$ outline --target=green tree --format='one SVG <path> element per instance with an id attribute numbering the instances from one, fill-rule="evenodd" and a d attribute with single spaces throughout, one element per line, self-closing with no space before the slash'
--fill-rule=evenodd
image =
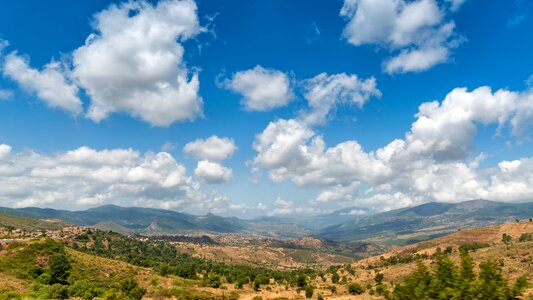
<path id="1" fill-rule="evenodd" d="M 378 273 L 376 274 L 374 279 L 377 285 L 380 285 L 384 279 L 384 275 L 382 273 Z"/>
<path id="2" fill-rule="evenodd" d="M 51 283 L 57 283 L 61 284 L 66 283 L 68 276 L 70 275 L 71 265 L 66 254 L 56 254 L 51 257 L 49 263 L 49 272 L 52 280 Z"/>
<path id="3" fill-rule="evenodd" d="M 140 287 L 136 281 L 132 278 L 127 278 L 122 281 L 121 286 L 121 290 L 125 296 L 129 299 L 134 300 L 141 300 L 146 293 L 145 289 Z"/>
<path id="4" fill-rule="evenodd" d="M 208 277 L 204 277 L 204 283 L 208 286 L 214 288 L 219 288 L 221 285 L 221 280 L 219 274 L 218 274 L 215 272 L 211 272 L 206 276 Z"/>
<path id="5" fill-rule="evenodd" d="M 308 284 L 305 288 L 305 294 L 306 298 L 312 298 L 314 291 L 314 290 L 313 286 L 309 285 Z"/>
<path id="6" fill-rule="evenodd" d="M 356 283 L 353 283 L 348 286 L 348 293 L 354 295 L 358 295 L 364 293 L 364 288 L 360 285 Z"/>
<path id="7" fill-rule="evenodd" d="M 332 277 L 331 276 L 332 283 L 336 284 L 337 283 L 339 282 L 340 278 L 339 274 L 337 272 L 333 272 Z"/>

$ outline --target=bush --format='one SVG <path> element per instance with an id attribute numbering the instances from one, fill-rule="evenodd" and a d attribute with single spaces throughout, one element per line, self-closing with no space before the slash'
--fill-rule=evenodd
<path id="1" fill-rule="evenodd" d="M 519 238 L 519 242 L 533 241 L 533 233 L 523 233 Z"/>
<path id="2" fill-rule="evenodd" d="M 473 251 L 475 252 L 478 249 L 485 248 L 490 246 L 489 244 L 481 243 L 466 243 L 468 244 L 464 244 L 459 247 L 459 251 L 462 253 Z"/>
<path id="3" fill-rule="evenodd" d="M 122 281 L 121 286 L 121 290 L 126 297 L 133 300 L 141 300 L 146 293 L 146 289 L 139 287 L 137 282 L 132 278 L 127 278 Z"/>
<path id="4" fill-rule="evenodd" d="M 32 296 L 38 299 L 67 299 L 69 298 L 67 286 L 55 283 L 57 284 L 50 285 L 36 284 L 32 287 L 32 293 L 31 291 Z"/>
<path id="5" fill-rule="evenodd" d="M 100 290 L 95 287 L 92 283 L 87 280 L 78 280 L 80 281 L 76 281 L 73 285 L 69 286 L 68 291 L 70 296 L 73 297 L 78 297 L 87 300 L 93 299 L 100 296 L 102 293 Z"/>
<path id="6" fill-rule="evenodd" d="M 306 298 L 312 298 L 314 292 L 314 288 L 310 285 L 307 285 L 305 288 L 305 294 Z"/>
<path id="7" fill-rule="evenodd" d="M 22 299 L 22 296 L 19 294 L 13 291 L 1 291 L 0 294 L 0 300 L 17 300 Z"/>
<path id="8" fill-rule="evenodd" d="M 377 285 L 380 285 L 382 282 L 384 278 L 384 275 L 381 273 L 377 273 L 374 279 Z"/>
<path id="9" fill-rule="evenodd" d="M 56 254 L 51 256 L 49 264 L 49 271 L 52 278 L 52 283 L 59 283 L 61 284 L 66 283 L 67 279 L 70 274 L 71 266 L 66 254 Z"/>
<path id="10" fill-rule="evenodd" d="M 334 282 L 335 284 L 339 282 L 340 278 L 339 274 L 337 272 L 333 272 L 332 275 L 331 279 L 333 284 Z"/>
<path id="11" fill-rule="evenodd" d="M 354 295 L 358 295 L 364 293 L 364 290 L 362 286 L 356 283 L 353 283 L 348 286 L 348 293 Z"/>
<path id="12" fill-rule="evenodd" d="M 207 277 L 204 277 L 204 283 L 208 286 L 214 288 L 218 288 L 221 286 L 221 282 L 220 277 L 217 273 L 213 272 L 210 272 Z"/>

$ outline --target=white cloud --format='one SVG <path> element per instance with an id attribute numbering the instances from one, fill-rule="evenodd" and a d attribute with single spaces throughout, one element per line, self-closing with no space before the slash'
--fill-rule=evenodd
<path id="1" fill-rule="evenodd" d="M 457 11 L 466 1 L 467 0 L 445 0 L 450 3 L 450 10 L 453 12 Z"/>
<path id="2" fill-rule="evenodd" d="M 267 214 L 270 215 L 287 215 L 292 214 L 311 213 L 315 212 L 313 208 L 308 206 L 295 206 L 293 202 L 285 200 L 279 197 L 273 202 L 274 208 Z"/>
<path id="3" fill-rule="evenodd" d="M 198 95 L 199 85 L 198 75 L 188 70 L 183 59 L 184 49 L 180 42 L 191 38 L 203 30 L 199 25 L 196 4 L 191 0 L 167 0 L 153 5 L 143 1 L 133 1 L 111 6 L 95 15 L 93 25 L 95 32 L 88 37 L 85 44 L 73 52 L 73 75 L 80 87 L 85 89 L 92 101 L 87 114 L 90 119 L 99 122 L 115 112 L 123 112 L 139 118 L 155 126 L 167 126 L 176 121 L 193 120 L 202 114 L 203 104 L 202 98 Z"/>
<path id="4" fill-rule="evenodd" d="M 365 44 L 373 44 L 386 47 L 395 55 L 384 63 L 384 68 L 389 73 L 398 73 L 424 71 L 437 64 L 445 62 L 449 59 L 451 49 L 456 47 L 460 41 L 454 34 L 454 21 L 447 21 L 448 8 L 453 11 L 457 10 L 463 1 L 451 1 L 450 7 L 442 7 L 434 0 L 419 0 L 415 1 L 395 0 L 344 0 L 344 4 L 340 12 L 341 16 L 345 17 L 348 21 L 343 33 L 349 43 L 357 46 Z"/>
<path id="5" fill-rule="evenodd" d="M 1 89 L 0 90 L 0 101 L 7 100 L 9 100 L 13 98 L 13 92 L 11 90 Z"/>
<path id="6" fill-rule="evenodd" d="M 365 80 L 361 80 L 355 75 L 350 75 L 343 73 L 330 75 L 322 73 L 312 78 L 304 81 L 304 86 L 305 92 L 304 97 L 308 102 L 309 110 L 302 112 L 301 119 L 308 124 L 321 124 L 325 123 L 328 115 L 337 105 L 344 104 L 354 104 L 361 108 L 371 97 L 380 97 L 381 93 L 377 88 L 376 80 L 372 77 Z"/>
<path id="7" fill-rule="evenodd" d="M 509 201 L 527 200 L 527 193 L 531 191 L 531 179 L 533 175 L 533 158 L 526 158 L 513 162 L 501 162 L 497 168 L 480 169 L 479 164 L 484 158 L 483 153 L 472 160 L 474 147 L 473 142 L 478 124 L 487 125 L 498 124 L 498 134 L 508 134 L 519 138 L 526 134 L 533 124 L 533 91 L 515 92 L 501 89 L 493 93 L 489 87 L 482 87 L 470 92 L 463 88 L 458 88 L 451 91 L 442 102 L 429 102 L 421 104 L 416 120 L 403 139 L 397 139 L 374 151 L 365 151 L 357 141 L 346 141 L 327 148 L 322 137 L 302 122 L 295 120 L 278 120 L 269 124 L 262 133 L 257 135 L 253 146 L 258 153 L 252 163 L 253 167 L 266 169 L 273 182 L 291 181 L 298 186 L 314 186 L 324 188 L 314 200 L 315 205 L 332 201 L 364 203 L 386 209 L 396 208 L 432 200 L 443 201 L 456 201 L 480 198 Z"/>
<path id="8" fill-rule="evenodd" d="M 198 139 L 186 144 L 183 149 L 184 153 L 199 160 L 195 171 L 195 175 L 205 180 L 205 182 L 212 184 L 217 184 L 227 182 L 232 178 L 232 170 L 221 165 L 220 161 L 224 160 L 232 156 L 237 149 L 237 148 L 233 140 L 229 138 L 219 138 L 216 134 L 206 139 Z"/>
<path id="9" fill-rule="evenodd" d="M 122 149 L 96 150 L 86 147 L 50 155 L 45 155 L 29 150 L 13 154 L 9 145 L 0 145 L 0 186 L 0 205 L 21 207 L 28 206 L 44 206 L 76 208 L 107 203 L 112 203 L 128 206 L 136 205 L 195 211 L 222 211 L 230 207 L 231 201 L 225 197 L 204 193 L 200 188 L 200 184 L 186 174 L 186 168 L 177 162 L 170 154 L 163 152 L 155 153 L 149 152 L 142 154 L 131 149 Z"/>
<path id="10" fill-rule="evenodd" d="M 0 160 L 4 159 L 6 157 L 11 153 L 12 147 L 8 145 L 4 144 L 0 144 Z"/>
<path id="11" fill-rule="evenodd" d="M 64 74 L 65 72 L 58 62 L 52 62 L 44 66 L 41 71 L 34 69 L 29 66 L 29 61 L 23 57 L 19 56 L 15 51 L 5 56 L 2 69 L 4 76 L 11 78 L 28 91 L 32 93 L 36 93 L 37 97 L 51 107 L 62 109 L 74 115 L 77 115 L 82 112 L 82 103 L 78 96 L 78 87 L 74 84 L 70 82 Z"/>
<path id="12" fill-rule="evenodd" d="M 232 174 L 232 170 L 221 165 L 220 163 L 212 162 L 204 160 L 199 161 L 195 170 L 195 175 L 203 179 L 208 183 L 214 184 L 227 182 L 231 180 Z"/>
<path id="13" fill-rule="evenodd" d="M 234 73 L 231 79 L 226 80 L 222 83 L 225 87 L 243 96 L 242 103 L 243 107 L 249 111 L 269 111 L 273 109 L 287 105 L 293 97 L 290 85 L 290 81 L 288 75 L 280 71 L 268 69 L 266 69 L 258 65 L 255 68 Z"/>
<path id="14" fill-rule="evenodd" d="M 197 139 L 194 141 L 188 143 L 184 146 L 183 151 L 185 154 L 193 157 L 199 160 L 221 161 L 231 157 L 237 148 L 233 140 L 229 138 L 219 138 L 216 134 L 206 139 Z"/>

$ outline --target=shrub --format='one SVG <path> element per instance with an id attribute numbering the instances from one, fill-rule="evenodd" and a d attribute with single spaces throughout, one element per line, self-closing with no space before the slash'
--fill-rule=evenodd
<path id="1" fill-rule="evenodd" d="M 78 280 L 80 281 L 76 281 L 73 285 L 69 286 L 68 291 L 70 296 L 73 297 L 77 297 L 81 298 L 85 300 L 89 300 L 98 297 L 103 293 L 98 289 L 90 282 L 87 280 Z"/>
<path id="2" fill-rule="evenodd" d="M 210 272 L 207 277 L 204 277 L 204 283 L 208 286 L 214 288 L 218 288 L 221 286 L 221 282 L 220 277 L 217 273 L 213 272 Z"/>
<path id="3" fill-rule="evenodd" d="M 340 278 L 339 274 L 337 272 L 333 272 L 332 277 L 331 276 L 332 283 L 336 283 L 335 284 L 339 282 Z"/>
<path id="4" fill-rule="evenodd" d="M 382 273 L 378 273 L 376 274 L 374 279 L 377 285 L 380 285 L 382 282 L 384 278 L 384 275 Z"/>
<path id="5" fill-rule="evenodd" d="M 523 233 L 519 238 L 519 242 L 533 241 L 533 233 Z"/>
<path id="6" fill-rule="evenodd" d="M 356 283 L 353 283 L 348 286 L 348 290 L 349 294 L 356 295 L 358 295 L 364 293 L 364 290 L 362 286 Z"/>
<path id="7" fill-rule="evenodd" d="M 71 266 L 66 254 L 56 254 L 51 256 L 49 264 L 49 271 L 52 278 L 52 283 L 61 283 L 59 284 L 66 283 L 67 278 L 70 274 Z"/>
<path id="8" fill-rule="evenodd" d="M 512 237 L 509 235 L 505 233 L 503 233 L 502 236 L 502 242 L 506 244 L 508 244 L 512 242 Z"/>
<path id="9" fill-rule="evenodd" d="M 40 284 L 36 283 L 32 288 L 32 292 L 31 293 L 35 298 L 40 299 L 67 299 L 69 298 L 67 286 L 59 284 L 47 285 Z"/>
<path id="10" fill-rule="evenodd" d="M 310 285 L 307 285 L 305 288 L 305 294 L 306 298 L 312 298 L 314 292 L 314 288 Z"/>
<path id="11" fill-rule="evenodd" d="M 146 293 L 145 289 L 140 287 L 136 281 L 132 278 L 127 278 L 122 281 L 121 286 L 121 290 L 127 298 L 134 300 L 141 300 Z"/>

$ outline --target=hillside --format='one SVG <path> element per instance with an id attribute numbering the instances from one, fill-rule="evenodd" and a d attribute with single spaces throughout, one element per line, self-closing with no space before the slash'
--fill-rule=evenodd
<path id="1" fill-rule="evenodd" d="M 51 230 L 55 230 L 70 226 L 73 226 L 73 224 L 57 219 L 52 219 L 48 218 L 44 219 L 38 219 L 21 217 L 0 212 L 0 228 L 5 228 L 20 229 L 26 231 Z"/>
<path id="2" fill-rule="evenodd" d="M 38 239 L 10 244 L 6 249 L 0 251 L 0 299 L 20 299 L 21 296 L 42 299 L 76 297 L 75 298 L 91 299 L 95 297 L 103 297 L 107 299 L 139 299 L 144 295 L 149 298 L 165 296 L 192 299 L 221 299 L 220 292 L 212 288 L 211 292 L 199 286 L 197 281 L 159 275 L 152 269 L 135 266 L 121 261 L 108 259 L 87 254 L 65 247 L 60 243 L 51 239 Z M 65 257 L 66 264 L 54 267 L 58 257 Z"/>
<path id="3" fill-rule="evenodd" d="M 369 216 L 360 216 L 349 221 L 322 229 L 316 235 L 338 241 L 346 241 L 361 240 L 378 243 L 385 243 L 393 245 L 405 245 L 442 236 L 456 231 L 462 228 L 471 228 L 503 223 L 517 219 L 525 219 L 533 217 L 533 202 L 512 204 L 482 200 L 473 200 L 455 204 L 443 203 L 428 203 L 413 207 L 390 211 Z"/>
<path id="4" fill-rule="evenodd" d="M 508 294 L 516 290 L 512 285 L 523 275 L 533 274 L 533 222 L 523 221 L 487 227 L 462 230 L 447 236 L 395 249 L 383 254 L 351 263 L 341 260 L 327 264 L 320 263 L 329 253 L 320 251 L 320 247 L 331 247 L 335 245 L 323 240 L 312 238 L 303 239 L 296 244 L 310 248 L 317 247 L 315 251 L 295 249 L 283 249 L 258 247 L 247 252 L 241 248 L 209 243 L 195 248 L 191 243 L 181 242 L 173 245 L 166 241 L 152 241 L 141 238 L 137 239 L 114 233 L 88 229 L 56 239 L 27 239 L 20 242 L 5 242 L 0 245 L 0 299 L 19 296 L 48 298 L 67 297 L 81 297 L 88 299 L 98 296 L 105 297 L 113 295 L 119 299 L 140 299 L 140 295 L 148 299 L 242 299 L 246 300 L 257 299 L 305 299 L 307 294 L 316 300 L 319 294 L 328 299 L 383 299 L 385 294 L 398 300 L 395 289 L 400 285 L 405 286 L 405 281 L 417 268 L 417 260 L 431 270 L 444 263 L 459 265 L 461 254 L 467 251 L 473 260 L 473 271 L 472 288 L 480 289 L 493 284 L 509 286 Z M 273 265 L 261 263 L 262 258 L 271 259 L 282 253 L 295 262 L 287 271 L 279 270 Z M 487 283 L 483 276 L 475 276 L 489 265 L 494 267 L 495 276 L 504 276 L 498 282 Z M 227 256 L 223 259 L 208 255 L 208 249 L 215 249 Z M 242 260 L 242 254 L 257 262 L 249 264 Z M 297 259 L 309 259 L 307 264 L 298 265 Z M 533 295 L 533 289 L 525 290 L 526 299 Z M 382 277 L 377 284 L 378 273 Z M 527 277 L 530 284 L 533 278 Z"/>

